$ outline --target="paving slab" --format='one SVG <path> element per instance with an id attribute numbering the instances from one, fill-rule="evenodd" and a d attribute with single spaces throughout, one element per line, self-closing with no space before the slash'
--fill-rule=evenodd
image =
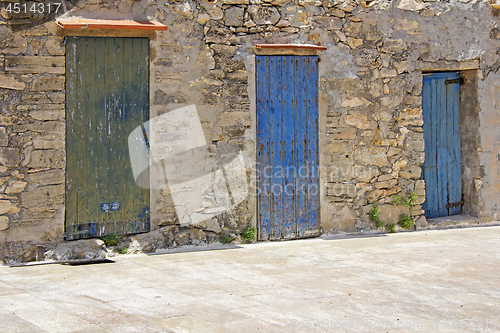
<path id="1" fill-rule="evenodd" d="M 111 263 L 75 266 L 55 264 L 18 267 L 0 266 L 0 332 L 500 332 L 500 226 L 462 229 L 434 230 L 350 237 L 326 237 L 313 239 L 252 244 L 207 251 L 203 249 L 150 255 L 138 254 L 113 257 Z"/>

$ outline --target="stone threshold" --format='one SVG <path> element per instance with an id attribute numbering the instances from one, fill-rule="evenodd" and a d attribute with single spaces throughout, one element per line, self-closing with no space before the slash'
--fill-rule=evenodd
<path id="1" fill-rule="evenodd" d="M 444 217 L 432 218 L 427 219 L 428 227 L 424 229 L 437 229 L 460 228 L 472 227 L 485 226 L 500 226 L 500 221 L 487 221 L 478 217 L 468 216 L 469 215 L 459 214 L 461 215 L 448 216 Z"/>

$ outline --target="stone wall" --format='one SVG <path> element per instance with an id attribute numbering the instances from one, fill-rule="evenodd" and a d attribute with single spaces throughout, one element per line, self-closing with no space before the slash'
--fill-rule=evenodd
<path id="1" fill-rule="evenodd" d="M 236 144 L 243 151 L 249 184 L 255 184 L 254 177 L 256 122 L 253 43 L 308 43 L 328 46 L 327 51 L 319 52 L 319 76 L 321 219 L 323 232 L 347 232 L 371 230 L 375 228 L 366 215 L 373 202 L 387 208 L 395 196 L 414 192 L 418 194 L 417 204 L 410 212 L 415 218 L 423 214 L 421 206 L 425 199 L 425 187 L 420 168 L 425 158 L 421 110 L 422 71 L 457 70 L 475 70 L 474 78 L 465 96 L 475 96 L 473 102 L 461 101 L 471 117 L 473 130 L 463 137 L 468 165 L 478 162 L 464 173 L 464 188 L 470 195 L 468 212 L 481 217 L 496 218 L 499 193 L 498 140 L 494 126 L 498 123 L 496 90 L 500 82 L 498 49 L 500 45 L 497 14 L 486 1 L 427 1 L 279 0 L 224 0 L 211 4 L 206 1 L 122 1 L 83 0 L 65 4 L 66 15 L 92 18 L 155 19 L 167 25 L 170 29 L 150 35 L 150 115 L 155 117 L 176 108 L 192 104 L 197 106 L 207 142 L 216 145 L 221 142 Z M 3 249 L 1 255 L 12 260 L 34 258 L 35 245 L 52 246 L 63 240 L 65 147 L 64 140 L 64 33 L 52 22 L 55 16 L 37 17 L 12 17 L 2 9 L 0 27 L 0 196 L 0 240 Z M 211 242 L 226 231 L 236 234 L 248 223 L 256 225 L 255 198 L 252 194 L 234 209 L 204 223 L 188 228 L 181 228 L 168 190 L 152 190 L 151 215 L 155 241 L 146 246 L 150 250 L 161 247 Z M 109 36 L 127 33 L 114 31 Z"/>
<path id="2" fill-rule="evenodd" d="M 64 78 L 65 64 L 63 38 L 52 35 L 47 27 L 53 23 L 45 24 L 43 16 L 34 18 L 13 18 L 9 21 L 11 25 L 0 25 L 0 106 L 1 110 L 0 121 L 0 165 L 1 182 L 0 189 L 0 242 L 2 246 L 0 254 L 13 259 L 31 258 L 35 256 L 35 245 L 62 242 L 64 212 L 65 152 L 65 124 L 64 120 L 65 106 Z M 2 8 L 2 15 L 5 19 L 9 17 Z"/>

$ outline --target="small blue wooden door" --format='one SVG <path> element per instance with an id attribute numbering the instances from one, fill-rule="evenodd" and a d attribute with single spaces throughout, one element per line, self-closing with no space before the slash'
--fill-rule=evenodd
<path id="1" fill-rule="evenodd" d="M 460 88 L 460 76 L 458 72 L 425 74 L 423 80 L 423 91 L 422 96 L 424 125 L 423 126 L 425 145 L 425 160 L 423 170 L 424 177 L 426 184 L 426 200 L 424 204 L 424 209 L 427 217 L 435 217 L 455 215 L 461 213 L 462 197 L 461 172 L 460 116 L 459 108 Z"/>
<path id="2" fill-rule="evenodd" d="M 256 56 L 257 124 L 257 161 L 259 240 L 276 240 L 318 235 L 319 231 L 319 197 L 318 162 L 318 56 Z"/>

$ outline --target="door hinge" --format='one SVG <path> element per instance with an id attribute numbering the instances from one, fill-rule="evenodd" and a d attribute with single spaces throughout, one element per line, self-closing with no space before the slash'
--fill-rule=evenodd
<path id="1" fill-rule="evenodd" d="M 462 206 L 463 204 L 463 200 L 458 202 L 446 204 L 445 207 L 447 209 L 459 206 Z"/>
<path id="2" fill-rule="evenodd" d="M 457 78 L 459 79 L 446 80 L 445 83 L 446 85 L 451 84 L 457 84 L 457 83 L 461 85 L 463 85 L 464 81 L 463 78 Z"/>

